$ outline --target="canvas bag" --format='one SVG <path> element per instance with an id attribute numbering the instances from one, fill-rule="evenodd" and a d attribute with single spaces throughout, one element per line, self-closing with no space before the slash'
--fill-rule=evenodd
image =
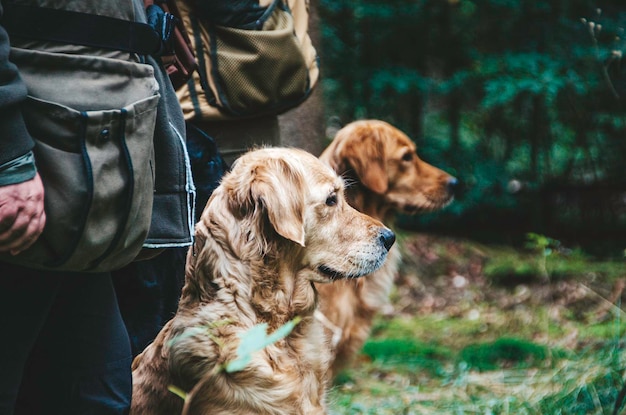
<path id="1" fill-rule="evenodd" d="M 176 0 L 181 19 L 192 43 L 198 64 L 198 69 L 187 83 L 176 91 L 186 119 L 221 120 L 281 113 L 298 105 L 309 96 L 319 77 L 319 64 L 317 55 L 308 33 L 308 0 L 260 0 L 259 5 L 265 10 L 253 26 L 235 27 L 219 25 L 199 13 L 194 0 Z"/>
<path id="2" fill-rule="evenodd" d="M 122 267 L 133 260 L 140 251 L 150 226 L 154 186 L 154 154 L 153 139 L 159 93 L 153 70 L 150 65 L 96 56 L 52 53 L 27 49 L 11 48 L 11 59 L 18 67 L 29 93 L 22 112 L 28 129 L 36 142 L 34 150 L 37 167 L 43 181 L 45 193 L 44 203 L 47 219 L 44 231 L 33 246 L 18 255 L 0 254 L 0 260 L 41 269 L 61 271 L 108 271 Z"/>

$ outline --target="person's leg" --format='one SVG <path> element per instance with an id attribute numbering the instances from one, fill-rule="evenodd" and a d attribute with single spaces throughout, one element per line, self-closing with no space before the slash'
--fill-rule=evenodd
<path id="1" fill-rule="evenodd" d="M 0 343 L 0 415 L 12 415 L 28 357 L 48 316 L 49 311 L 55 299 L 62 278 L 57 275 L 45 275 L 40 272 L 0 262 L 0 328 L 3 337 Z"/>
<path id="2" fill-rule="evenodd" d="M 50 311 L 49 317 L 31 354 L 22 384 L 15 415 L 50 414 L 125 414 L 129 412 L 132 389 L 131 372 L 130 368 L 132 359 L 128 336 L 120 315 L 110 274 L 69 274 L 62 282 L 57 299 Z"/>
<path id="3" fill-rule="evenodd" d="M 173 317 L 177 310 L 178 302 L 184 282 L 185 261 L 187 248 L 169 248 L 155 258 L 143 261 L 134 262 L 119 270 L 112 273 L 115 288 L 121 313 L 129 335 L 133 357 L 143 351 L 146 346 L 152 342 L 165 323 Z"/>

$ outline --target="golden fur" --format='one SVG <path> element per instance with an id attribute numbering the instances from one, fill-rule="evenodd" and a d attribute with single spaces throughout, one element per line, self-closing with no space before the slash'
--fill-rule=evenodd
<path id="1" fill-rule="evenodd" d="M 374 271 L 384 262 L 396 236 L 378 221 L 356 211 L 345 200 L 342 178 L 311 154 L 296 149 L 266 148 L 252 151 L 240 157 L 210 198 L 196 227 L 194 245 L 187 255 L 186 279 L 177 313 L 166 325 L 153 342 L 133 361 L 133 381 L 132 414 L 143 415 L 201 414 L 224 415 L 252 414 L 307 415 L 324 414 L 326 377 L 330 357 L 320 323 L 312 316 L 318 302 L 314 282 L 324 283 L 343 278 L 355 278 Z M 225 364 L 236 359 L 240 336 L 255 325 L 266 323 L 271 333 L 297 316 L 302 319 L 287 337 L 254 354 L 251 362 L 241 371 L 229 373 L 223 370 Z M 186 401 L 167 390 L 171 384 L 188 393 Z"/>
<path id="2" fill-rule="evenodd" d="M 361 120 L 349 124 L 340 130 L 332 142 L 321 155 L 320 159 L 331 166 L 336 172 L 344 176 L 350 184 L 346 192 L 350 204 L 358 210 L 390 226 L 395 212 L 410 214 L 441 209 L 453 199 L 452 189 L 456 183 L 456 179 L 443 171 L 421 160 L 416 153 L 416 146 L 404 133 L 387 123 L 379 120 Z M 333 336 L 332 376 L 347 366 L 363 345 L 369 335 L 373 318 L 386 304 L 396 276 L 400 258 L 399 248 L 390 250 L 389 258 L 381 268 L 368 276 L 357 280 L 341 281 L 317 287 L 320 294 L 320 309 L 317 315 Z"/>

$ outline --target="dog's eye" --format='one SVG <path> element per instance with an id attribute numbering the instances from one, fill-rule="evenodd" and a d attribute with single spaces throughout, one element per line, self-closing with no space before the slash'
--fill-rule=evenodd
<path id="1" fill-rule="evenodd" d="M 402 156 L 402 160 L 405 161 L 411 161 L 413 158 L 413 153 L 409 152 L 407 152 Z"/>
<path id="2" fill-rule="evenodd" d="M 337 203 L 337 195 L 333 194 L 328 197 L 325 202 L 327 206 L 335 206 Z"/>

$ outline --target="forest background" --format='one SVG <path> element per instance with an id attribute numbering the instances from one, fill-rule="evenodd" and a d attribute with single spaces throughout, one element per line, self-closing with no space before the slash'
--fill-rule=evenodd
<path id="1" fill-rule="evenodd" d="M 322 86 L 327 117 L 335 127 L 360 118 L 381 118 L 397 126 L 416 141 L 420 157 L 456 175 L 464 185 L 455 203 L 439 214 L 415 218 L 401 218 L 400 224 L 407 229 L 430 230 L 506 243 L 520 243 L 528 231 L 544 234 L 584 248 L 596 255 L 621 255 L 626 244 L 626 64 L 621 55 L 626 49 L 626 4 L 622 1 L 556 0 L 544 1 L 500 0 L 320 0 Z"/>

